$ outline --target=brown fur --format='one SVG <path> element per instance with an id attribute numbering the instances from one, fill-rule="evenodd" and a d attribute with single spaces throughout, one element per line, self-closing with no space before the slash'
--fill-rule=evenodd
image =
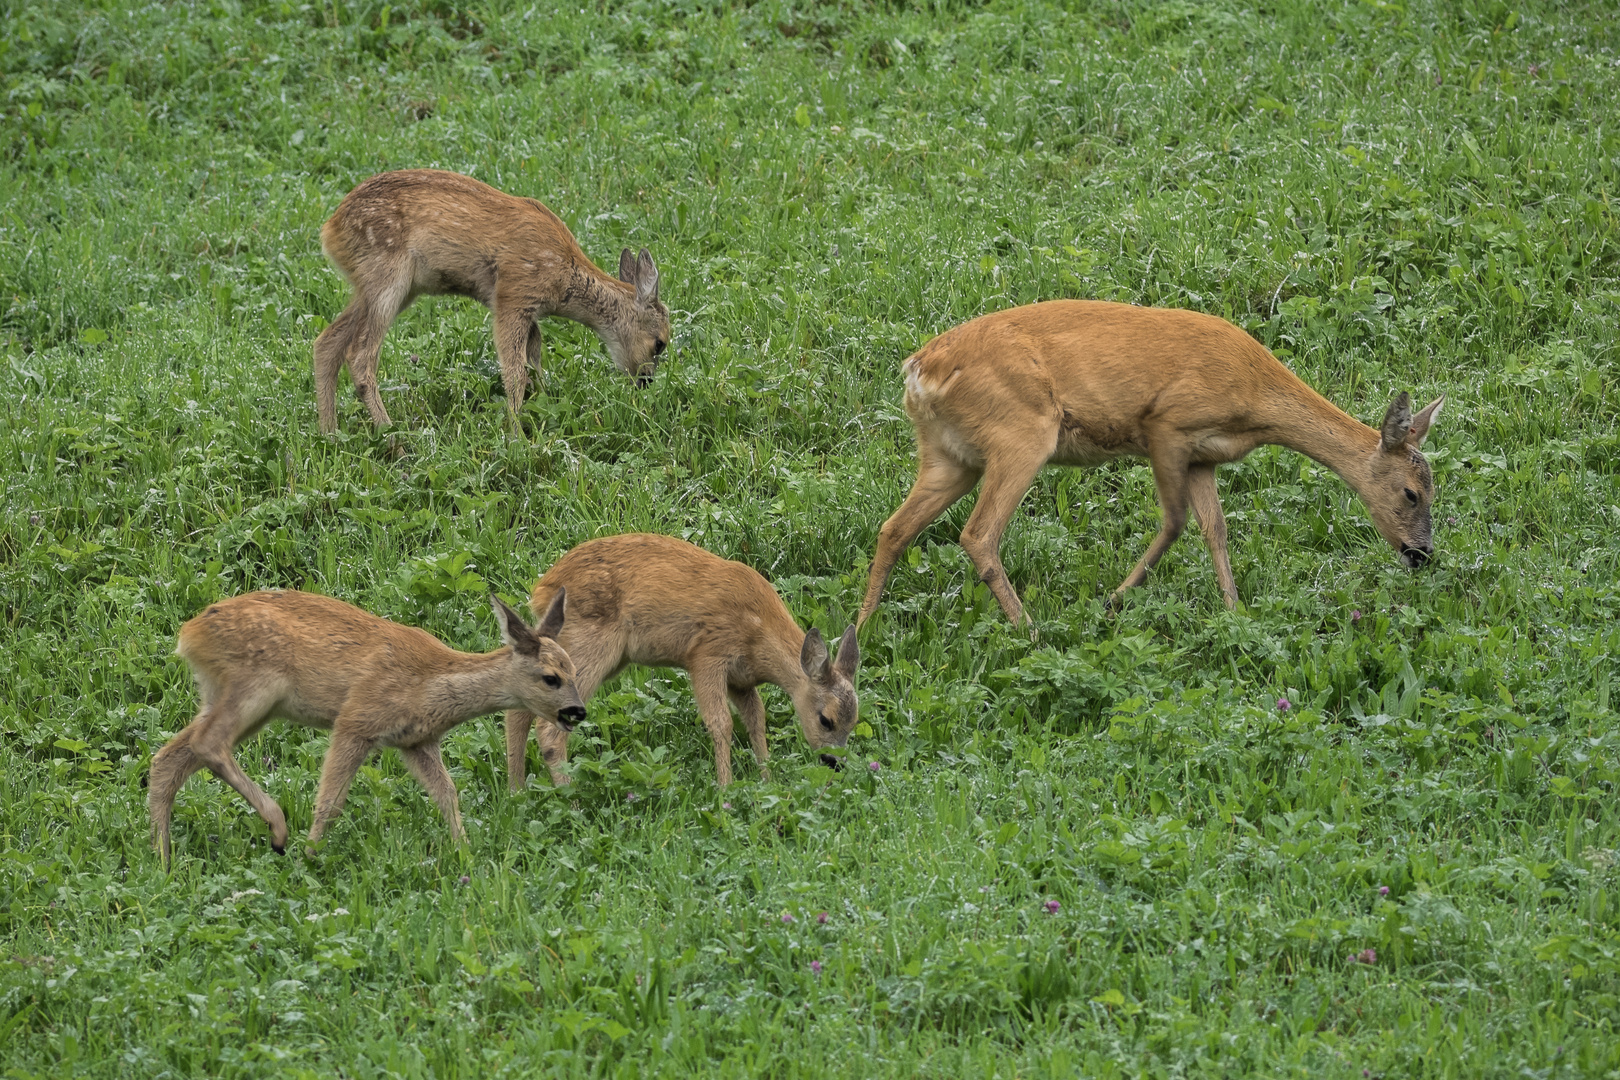
<path id="1" fill-rule="evenodd" d="M 1266 443 L 1288 446 L 1334 470 L 1364 499 L 1380 532 L 1411 566 L 1432 556 L 1432 475 L 1419 449 L 1445 398 L 1438 398 L 1415 416 L 1403 391 L 1390 406 L 1380 430 L 1359 423 L 1313 391 L 1253 338 L 1225 320 L 1189 311 L 1070 300 L 1035 304 L 983 316 L 945 332 L 905 361 L 905 405 L 918 437 L 918 479 L 906 500 L 882 526 L 858 623 L 864 623 L 876 607 L 888 576 L 903 550 L 930 522 L 983 479 L 981 492 L 960 541 L 1010 620 L 1018 624 L 1023 611 L 999 561 L 999 542 L 1016 505 L 1045 464 L 1091 466 L 1118 456 L 1142 456 L 1150 460 L 1163 513 L 1162 530 L 1111 599 L 1140 584 L 1184 526 L 1189 506 L 1201 526 L 1228 607 L 1238 600 L 1227 551 L 1226 526 L 1215 484 L 1215 469 Z"/>
<path id="2" fill-rule="evenodd" d="M 553 314 L 584 323 L 599 335 L 621 369 L 642 382 L 652 377 L 671 336 L 668 310 L 658 299 L 658 271 L 646 248 L 635 257 L 627 247 L 621 254 L 619 281 L 607 276 L 585 255 L 564 223 L 539 201 L 508 195 L 467 176 L 435 170 L 410 170 L 379 174 L 361 183 L 347 195 L 321 231 L 323 250 L 355 288 L 350 305 L 318 336 L 314 350 L 314 374 L 321 431 L 336 431 L 336 387 L 339 370 L 348 365 L 356 392 L 379 427 L 391 423 L 378 391 L 377 370 L 382 341 L 393 320 L 419 295 L 448 293 L 472 297 L 493 310 L 495 341 L 509 408 L 514 419 L 526 391 L 526 364 L 541 368 L 541 339 L 536 320 Z"/>
<path id="3" fill-rule="evenodd" d="M 669 536 L 630 534 L 593 539 L 567 552 L 535 585 L 530 604 L 541 605 L 566 588 L 571 614 L 559 640 L 575 662 L 578 691 L 587 702 L 598 687 L 628 664 L 677 667 L 688 671 L 699 711 L 714 743 L 718 785 L 731 782 L 730 745 L 734 727 L 728 701 L 741 716 L 763 777 L 768 757 L 763 704 L 755 687 L 770 682 L 789 692 L 808 744 L 817 749 L 844 747 L 859 715 L 853 682 L 859 658 L 854 626 L 845 631 L 834 663 L 818 630 L 803 632 L 770 584 L 754 570 Z M 506 718 L 510 786 L 515 790 L 524 784 L 526 743 L 534 718 L 529 711 L 514 710 Z M 555 784 L 566 784 L 566 729 L 545 721 L 536 734 Z M 837 757 L 822 755 L 836 767 Z"/>
<path id="4" fill-rule="evenodd" d="M 568 656 L 556 640 L 564 621 L 565 596 L 559 591 L 538 627 L 532 629 L 507 605 L 492 597 L 506 646 L 484 655 L 456 652 L 422 630 L 390 622 L 326 596 L 289 591 L 251 593 L 215 603 L 180 629 L 177 650 L 194 671 L 203 703 L 197 718 L 154 755 L 148 784 L 154 842 L 166 866 L 170 857 L 170 817 L 176 793 L 191 774 L 204 766 L 239 792 L 270 825 L 274 849 L 284 851 L 289 831 L 281 807 L 242 772 L 232 749 L 276 717 L 333 732 L 322 770 L 308 843 L 311 854 L 328 824 L 339 815 L 354 776 L 369 753 L 379 745 L 399 748 L 409 768 L 437 803 L 457 841 L 463 838 L 456 791 L 439 753 L 442 736 L 461 721 L 518 705 L 572 725 L 586 716 Z"/>

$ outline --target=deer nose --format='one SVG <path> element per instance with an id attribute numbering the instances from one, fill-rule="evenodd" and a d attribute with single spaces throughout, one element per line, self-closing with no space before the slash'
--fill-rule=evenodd
<path id="1" fill-rule="evenodd" d="M 828 754 L 822 754 L 820 757 L 820 762 L 836 771 L 841 771 L 844 767 L 843 760 L 839 757 Z"/>
<path id="2" fill-rule="evenodd" d="M 587 716 L 584 706 L 569 706 L 559 710 L 557 716 L 557 722 L 566 729 L 570 731 L 578 724 L 583 722 Z"/>
<path id="3" fill-rule="evenodd" d="M 1433 553 L 1433 546 L 1429 542 L 1420 546 L 1408 544 L 1402 547 L 1401 554 L 1403 560 L 1409 568 L 1419 568 L 1431 560 Z"/>

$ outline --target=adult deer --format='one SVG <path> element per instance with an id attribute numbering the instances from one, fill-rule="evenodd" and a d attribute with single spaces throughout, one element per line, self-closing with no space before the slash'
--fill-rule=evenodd
<path id="1" fill-rule="evenodd" d="M 845 631 L 834 662 L 818 629 L 803 632 L 770 584 L 751 567 L 719 557 L 682 540 L 662 535 L 626 534 L 589 540 L 566 553 L 535 585 L 530 606 L 543 605 L 566 588 L 571 614 L 559 640 L 574 661 L 579 694 L 587 702 L 600 684 L 630 663 L 681 668 L 688 672 L 698 709 L 713 742 L 719 787 L 731 782 L 730 748 L 734 726 L 728 702 L 741 716 L 763 777 L 768 757 L 764 707 L 756 686 L 770 682 L 788 691 L 808 744 L 818 750 L 844 747 L 859 715 L 853 682 L 860 657 L 853 625 Z M 506 730 L 510 787 L 520 789 L 525 781 L 527 739 L 535 718 L 531 709 L 508 712 Z M 568 727 L 543 720 L 535 733 L 555 785 L 564 785 Z M 823 762 L 838 768 L 839 758 L 823 753 Z"/>
<path id="2" fill-rule="evenodd" d="M 291 591 L 254 592 L 215 603 L 180 628 L 177 651 L 193 670 L 203 701 L 198 717 L 153 756 L 149 782 L 149 807 L 155 844 L 166 867 L 170 859 L 170 818 L 176 793 L 191 774 L 205 766 L 241 794 L 270 826 L 273 849 L 285 850 L 289 828 L 280 806 L 240 770 L 232 749 L 276 717 L 331 731 L 308 842 L 311 855 L 327 826 L 341 811 L 353 778 L 369 753 L 378 746 L 398 747 L 412 773 L 433 797 L 457 841 L 464 839 L 456 789 L 443 763 L 439 745 L 445 732 L 463 721 L 495 711 L 519 707 L 543 714 L 565 730 L 586 717 L 569 657 L 556 641 L 564 625 L 565 596 L 559 589 L 533 629 L 497 597 L 491 597 L 505 646 L 485 655 L 456 652 L 422 630 L 397 624 L 325 596 Z"/>
<path id="3" fill-rule="evenodd" d="M 557 314 L 595 330 L 619 368 L 645 385 L 654 373 L 670 339 L 669 313 L 659 299 L 659 273 L 648 251 L 621 251 L 618 281 L 593 265 L 562 221 L 538 200 L 511 196 L 470 177 L 438 170 L 406 170 L 375 175 L 351 190 L 321 230 L 323 251 L 355 288 L 350 305 L 318 336 L 314 348 L 314 372 L 320 428 L 327 435 L 337 430 L 335 389 L 340 369 L 348 365 L 356 393 L 379 428 L 391 422 L 378 390 L 377 373 L 382 340 L 395 318 L 420 294 L 469 295 L 493 311 L 495 342 L 509 409 L 514 423 L 526 389 L 526 364 L 539 369 L 542 355 L 538 318 Z"/>
<path id="4" fill-rule="evenodd" d="M 1140 584 L 1183 529 L 1189 505 L 1198 520 L 1228 608 L 1238 601 L 1227 549 L 1227 530 L 1215 483 L 1216 466 L 1238 460 L 1261 444 L 1277 444 L 1299 451 L 1335 471 L 1363 498 L 1379 531 L 1411 568 L 1433 556 L 1430 508 L 1434 492 L 1431 469 L 1419 449 L 1445 401 L 1443 394 L 1414 416 L 1407 393 L 1397 395 L 1377 430 L 1357 421 L 1316 393 L 1249 335 L 1222 319 L 1190 311 L 1064 299 L 981 316 L 937 336 L 905 361 L 905 407 L 915 427 L 919 459 L 917 480 L 905 501 L 882 526 L 858 625 L 872 615 L 899 555 L 922 530 L 982 479 L 981 495 L 959 539 L 981 577 L 1015 626 L 1024 614 L 999 558 L 999 543 L 1013 511 L 1040 469 L 1048 463 L 1088 467 L 1127 454 L 1149 458 L 1162 510 L 1162 529 L 1109 601 L 1117 606 L 1126 590 Z"/>

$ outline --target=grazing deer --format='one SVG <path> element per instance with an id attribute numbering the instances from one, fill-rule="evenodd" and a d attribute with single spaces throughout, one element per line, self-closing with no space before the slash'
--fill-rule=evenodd
<path id="1" fill-rule="evenodd" d="M 1015 626 L 1024 614 L 999 558 L 999 541 L 1019 501 L 1043 465 L 1092 466 L 1121 455 L 1148 457 L 1163 512 L 1162 529 L 1109 601 L 1117 606 L 1127 589 L 1139 585 L 1185 526 L 1189 504 L 1201 527 L 1228 608 L 1238 603 L 1214 471 L 1265 443 L 1287 446 L 1331 468 L 1363 498 L 1379 531 L 1411 568 L 1425 563 L 1433 554 L 1430 508 L 1434 492 L 1430 467 L 1419 450 L 1444 401 L 1443 394 L 1415 415 L 1405 391 L 1389 406 L 1379 430 L 1363 425 L 1317 394 L 1252 337 L 1222 319 L 1190 311 L 1066 299 L 1015 308 L 973 319 L 933 339 L 905 361 L 905 407 L 916 430 L 919 476 L 905 501 L 882 526 L 858 625 L 874 612 L 891 570 L 908 544 L 945 509 L 983 480 L 979 498 L 959 541 Z"/>
<path id="2" fill-rule="evenodd" d="M 322 249 L 355 288 L 350 305 L 318 336 L 314 348 L 314 373 L 320 429 L 329 435 L 337 429 L 335 394 L 339 370 L 348 365 L 356 392 L 379 428 L 391 423 L 378 391 L 377 372 L 382 340 L 395 318 L 420 294 L 466 295 L 491 308 L 507 403 L 514 423 L 526 389 L 526 363 L 540 370 L 542 342 L 536 320 L 554 314 L 582 323 L 597 332 L 619 368 L 645 385 L 654 373 L 670 339 L 669 313 L 659 299 L 659 273 L 648 251 L 622 250 L 617 281 L 592 264 L 561 220 L 539 201 L 507 195 L 473 178 L 435 169 L 382 173 L 361 183 L 347 195 L 321 230 Z"/>
<path id="3" fill-rule="evenodd" d="M 714 744 L 718 785 L 725 788 L 732 779 L 730 752 L 733 724 L 728 702 L 740 713 L 763 777 L 768 757 L 764 705 L 755 687 L 764 682 L 778 685 L 789 693 L 807 741 L 814 749 L 843 748 L 858 718 L 858 701 L 853 683 L 859 658 L 855 627 L 845 630 L 834 662 L 818 629 L 802 632 L 772 586 L 751 567 L 719 557 L 684 541 L 663 535 L 629 534 L 594 539 L 569 550 L 535 585 L 530 604 L 543 604 L 566 589 L 571 614 L 559 640 L 574 662 L 579 695 L 586 701 L 602 683 L 630 663 L 683 668 L 689 675 L 697 707 Z M 517 709 L 506 714 L 509 782 L 514 791 L 524 785 L 526 743 L 534 718 L 532 710 Z M 555 785 L 565 785 L 567 727 L 545 721 L 536 736 Z M 837 768 L 839 758 L 823 753 L 822 762 Z"/>
<path id="4" fill-rule="evenodd" d="M 216 603 L 181 627 L 176 652 L 193 668 L 203 702 L 196 719 L 153 755 L 149 784 L 149 805 L 155 844 L 166 867 L 170 859 L 170 817 L 176 793 L 192 773 L 205 766 L 243 796 L 270 826 L 272 847 L 282 854 L 289 831 L 281 807 L 240 770 L 232 749 L 276 717 L 333 732 L 322 769 L 308 844 L 310 854 L 345 802 L 351 782 L 367 755 L 378 746 L 394 746 L 437 804 L 457 842 L 464 839 L 456 790 L 441 758 L 440 739 L 456 724 L 495 711 L 518 707 L 542 713 L 564 730 L 586 718 L 569 657 L 556 641 L 564 623 L 565 595 L 558 589 L 539 625 L 532 628 L 497 596 L 491 598 L 506 646 L 484 655 L 456 652 L 424 631 L 391 622 L 329 597 L 293 591 L 254 592 Z"/>

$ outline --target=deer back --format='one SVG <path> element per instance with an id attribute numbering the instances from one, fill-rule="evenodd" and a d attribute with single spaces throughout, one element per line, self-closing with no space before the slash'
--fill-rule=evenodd
<path id="1" fill-rule="evenodd" d="M 718 556 L 677 538 L 653 534 L 629 534 L 593 539 L 570 550 L 535 584 L 530 608 L 540 611 L 559 587 L 568 589 L 568 621 L 559 640 L 572 654 L 585 646 L 585 638 L 594 640 L 609 634 L 621 637 L 627 662 L 688 667 L 698 659 L 723 655 L 734 658 L 739 668 L 752 668 L 763 646 L 788 647 L 796 656 L 803 633 L 772 586 L 751 567 Z"/>

